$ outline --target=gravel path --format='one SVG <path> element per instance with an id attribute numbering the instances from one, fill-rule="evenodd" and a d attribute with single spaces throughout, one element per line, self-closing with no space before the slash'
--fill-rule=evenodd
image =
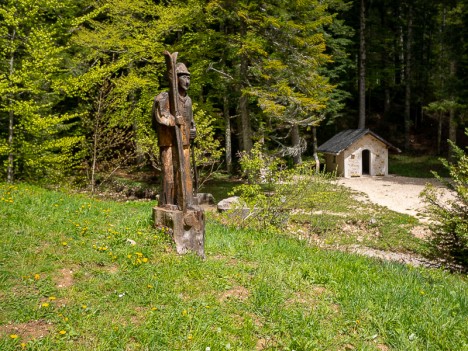
<path id="1" fill-rule="evenodd" d="M 435 179 L 431 179 L 413 178 L 390 175 L 383 177 L 338 178 L 338 183 L 359 192 L 356 197 L 358 201 L 369 201 L 386 207 L 393 211 L 418 217 L 422 225 L 413 228 L 412 234 L 420 238 L 424 238 L 430 233 L 424 223 L 428 223 L 428 219 L 420 216 L 424 210 L 425 204 L 419 196 L 429 182 L 441 191 L 443 201 L 455 199 L 453 195 L 445 186 Z M 371 257 L 408 264 L 415 266 L 438 267 L 444 263 L 440 261 L 432 261 L 424 258 L 417 255 L 385 251 L 354 245 L 343 250 L 350 252 Z"/>
<path id="2" fill-rule="evenodd" d="M 357 191 L 365 194 L 366 196 L 358 195 L 357 199 L 363 201 L 367 200 L 386 207 L 394 211 L 414 216 L 418 216 L 423 210 L 425 205 L 419 195 L 424 189 L 426 184 L 431 183 L 443 192 L 443 198 L 447 200 L 453 198 L 448 189 L 435 179 L 402 177 L 400 176 L 391 175 L 383 177 L 367 177 L 345 178 L 340 178 L 337 183 Z"/>

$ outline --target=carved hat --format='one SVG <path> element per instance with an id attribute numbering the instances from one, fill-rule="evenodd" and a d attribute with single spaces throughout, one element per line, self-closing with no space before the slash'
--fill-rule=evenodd
<path id="1" fill-rule="evenodd" d="M 176 74 L 179 75 L 189 75 L 190 77 L 190 74 L 186 67 L 184 63 L 177 63 L 176 66 Z"/>

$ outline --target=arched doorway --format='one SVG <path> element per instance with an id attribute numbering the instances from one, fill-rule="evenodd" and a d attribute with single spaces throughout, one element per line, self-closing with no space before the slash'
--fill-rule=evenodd
<path id="1" fill-rule="evenodd" d="M 370 151 L 367 149 L 366 149 L 362 151 L 362 174 L 365 175 L 370 175 L 370 162 L 371 164 L 370 155 Z"/>

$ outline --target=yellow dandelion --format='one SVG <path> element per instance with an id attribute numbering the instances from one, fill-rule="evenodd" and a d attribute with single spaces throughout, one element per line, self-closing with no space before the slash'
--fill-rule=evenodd
<path id="1" fill-rule="evenodd" d="M 36 273 L 35 275 L 34 273 L 34 278 L 35 280 L 39 280 L 40 279 L 40 275 Z"/>
<path id="2" fill-rule="evenodd" d="M 186 316 L 187 314 L 187 310 L 183 310 L 182 313 L 183 316 Z"/>
<path id="3" fill-rule="evenodd" d="M 41 306 L 45 308 L 48 307 L 49 307 L 49 303 L 45 302 L 44 304 L 43 302 Z"/>
<path id="4" fill-rule="evenodd" d="M 10 334 L 10 338 L 13 339 L 17 339 L 19 336 L 16 334 Z"/>
<path id="5" fill-rule="evenodd" d="M 147 288 L 152 289 L 153 287 L 153 285 L 149 284 L 148 283 Z"/>
<path id="6" fill-rule="evenodd" d="M 67 246 L 68 244 L 68 243 L 64 241 L 65 242 L 62 242 L 63 247 L 64 246 Z"/>
<path id="7" fill-rule="evenodd" d="M 23 343 L 20 344 L 21 348 L 25 348 L 27 345 L 27 344 L 23 342 Z"/>
<path id="8" fill-rule="evenodd" d="M 141 260 L 145 263 L 149 262 L 148 261 L 148 258 L 145 257 Z"/>
<path id="9" fill-rule="evenodd" d="M 192 334 L 189 334 L 187 338 L 188 340 L 192 340 L 193 338 Z"/>
<path id="10" fill-rule="evenodd" d="M 55 296 L 51 296 L 50 295 L 49 300 L 52 301 L 56 300 L 56 297 Z"/>
<path id="11" fill-rule="evenodd" d="M 155 311 L 159 309 L 156 307 L 152 307 L 152 309 L 150 310 Z"/>
<path id="12" fill-rule="evenodd" d="M 83 304 L 81 307 L 84 309 L 88 308 L 87 307 L 87 305 Z"/>
<path id="13" fill-rule="evenodd" d="M 65 335 L 67 332 L 64 330 L 60 330 L 59 333 L 61 335 Z"/>

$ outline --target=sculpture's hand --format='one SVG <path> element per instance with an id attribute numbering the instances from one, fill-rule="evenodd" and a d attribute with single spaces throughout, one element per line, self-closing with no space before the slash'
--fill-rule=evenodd
<path id="1" fill-rule="evenodd" d="M 185 123 L 184 117 L 179 115 L 180 116 L 176 116 L 175 119 L 175 123 L 180 126 L 180 125 L 184 125 Z"/>
<path id="2" fill-rule="evenodd" d="M 191 140 L 195 139 L 197 134 L 196 129 L 197 128 L 194 128 L 190 129 L 190 138 Z"/>
<path id="3" fill-rule="evenodd" d="M 167 126 L 174 127 L 176 125 L 175 118 L 173 116 L 169 116 L 166 120 L 167 120 Z"/>

